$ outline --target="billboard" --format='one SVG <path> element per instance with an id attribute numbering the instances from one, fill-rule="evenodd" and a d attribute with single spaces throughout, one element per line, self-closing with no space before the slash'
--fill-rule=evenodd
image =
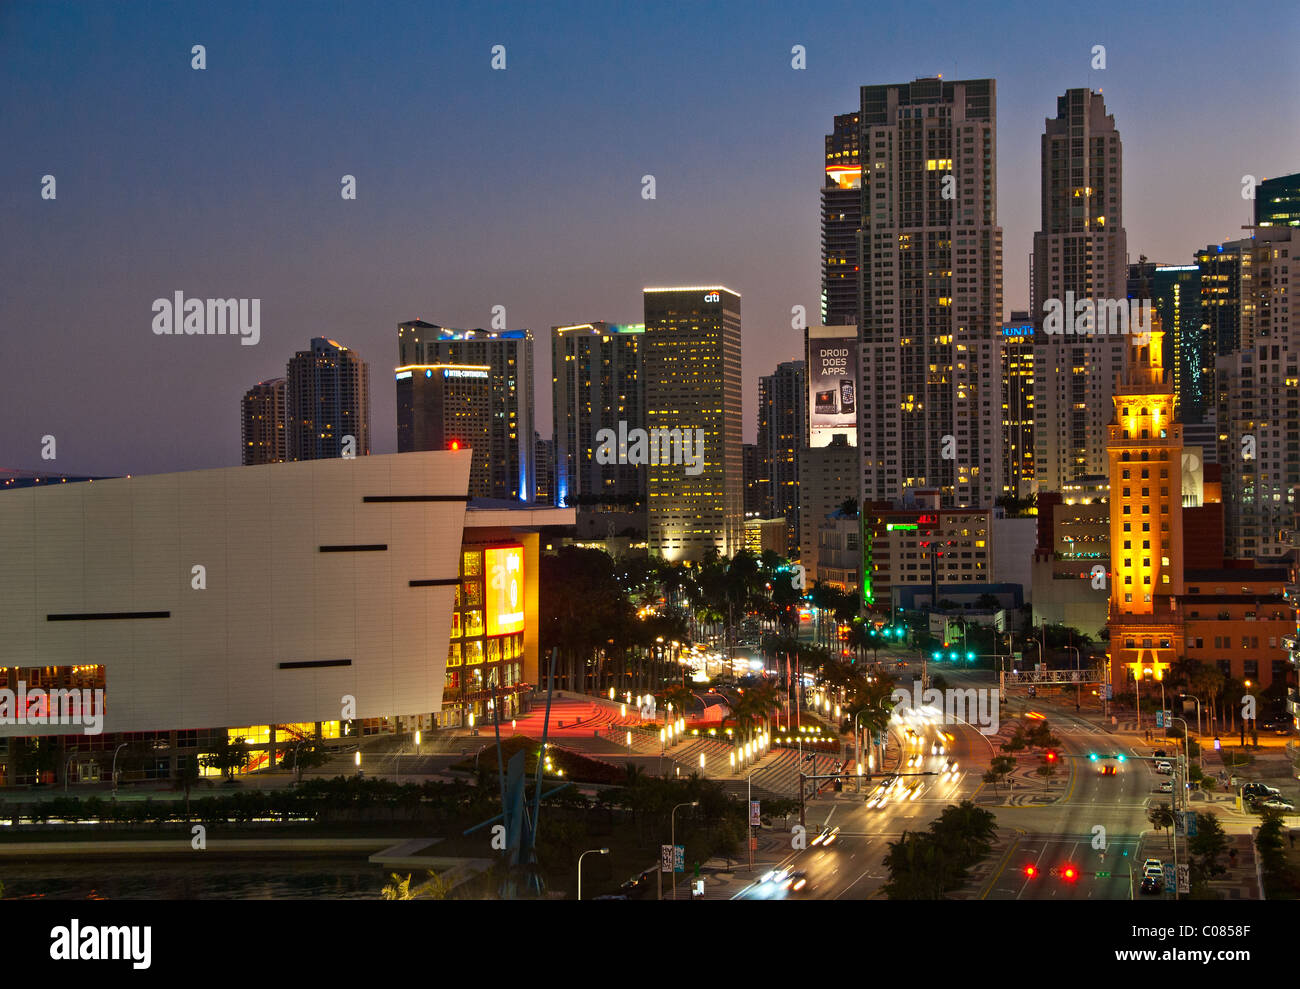
<path id="1" fill-rule="evenodd" d="M 820 332 L 835 331 L 835 336 L 810 336 L 808 342 L 809 420 L 809 443 L 812 448 L 829 446 L 835 435 L 843 435 L 851 446 L 857 446 L 858 370 L 858 348 L 856 332 L 852 327 L 819 327 Z"/>
<path id="2" fill-rule="evenodd" d="M 518 632 L 524 629 L 524 599 L 523 546 L 492 547 L 485 550 L 485 567 L 487 578 L 486 601 L 486 633 L 488 637 Z"/>

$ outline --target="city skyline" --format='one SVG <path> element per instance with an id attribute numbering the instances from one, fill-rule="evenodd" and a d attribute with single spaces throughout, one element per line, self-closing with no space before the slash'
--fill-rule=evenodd
<path id="1" fill-rule="evenodd" d="M 928 20 L 925 36 L 903 36 L 867 66 L 850 40 L 874 15 L 847 10 L 806 24 L 772 11 L 754 11 L 719 50 L 706 28 L 718 15 L 620 9 L 544 22 L 540 11 L 495 20 L 469 8 L 447 8 L 429 29 L 414 7 L 389 9 L 383 17 L 314 17 L 310 45 L 288 10 L 217 20 L 196 12 L 98 11 L 72 16 L 7 7 L 0 70 L 14 99 L 4 130 L 12 154 L 1 164 L 10 237 L 0 251 L 9 289 L 0 304 L 5 326 L 33 328 L 6 355 L 4 385 L 14 411 L 0 437 L 0 464 L 92 474 L 157 472 L 239 464 L 234 404 L 252 383 L 272 378 L 306 338 L 333 337 L 385 371 L 395 324 L 416 315 L 443 325 L 489 327 L 494 304 L 541 342 L 549 326 L 583 320 L 636 321 L 646 284 L 731 284 L 746 300 L 742 423 L 748 440 L 756 420 L 758 377 L 802 354 L 801 332 L 790 328 L 790 306 L 803 305 L 816 323 L 820 294 L 819 219 L 825 136 L 862 87 L 928 76 L 998 80 L 998 217 L 1004 248 L 1004 313 L 1028 306 L 1028 255 L 1038 220 L 1039 137 L 1059 95 L 1072 87 L 1099 89 L 1125 140 L 1125 216 L 1129 258 L 1186 265 L 1198 249 L 1235 238 L 1253 206 L 1241 198 L 1241 176 L 1272 177 L 1292 171 L 1300 138 L 1273 123 L 1272 101 L 1230 74 L 1208 90 L 1200 82 L 1216 66 L 1287 51 L 1285 31 L 1252 34 L 1248 43 L 1220 35 L 1209 15 L 1180 11 L 1183 46 L 1166 54 L 1132 43 L 1162 16 L 1110 4 L 1093 20 L 1017 5 L 986 20 L 955 8 Z M 179 340 L 150 333 L 151 301 L 180 291 L 193 296 L 262 299 L 260 344 L 248 347 L 222 336 Z M 408 34 L 439 38 L 437 79 L 392 77 Z M 80 380 L 81 404 L 99 409 L 92 426 L 72 405 L 50 402 L 44 380 L 53 365 Z M 375 389 L 373 452 L 396 450 L 394 394 Z M 671 50 L 693 66 L 682 78 L 654 75 L 655 50 Z M 1179 160 L 1168 153 L 1208 127 L 1222 138 Z M 593 86 L 587 57 L 615 53 L 610 70 Z M 59 437 L 58 461 L 41 462 L 41 436 Z M 545 395 L 550 359 L 541 353 L 533 388 Z M 537 405 L 537 431 L 551 435 L 549 402 Z M 391 84 L 411 95 L 397 104 L 373 95 Z M 505 72 L 490 68 L 494 43 L 507 45 Z M 357 200 L 339 197 L 341 176 L 356 176 Z M 191 45 L 205 44 L 207 68 L 191 70 Z M 1093 44 L 1107 45 L 1107 69 L 1091 69 Z M 806 47 L 807 69 L 791 68 L 791 46 Z M 56 176 L 57 198 L 40 198 L 45 174 Z M 645 174 L 656 176 L 656 199 L 641 198 Z M 249 24 L 265 43 L 246 45 Z M 47 53 L 58 39 L 58 74 Z M 510 169 L 528 181 L 500 179 Z"/>

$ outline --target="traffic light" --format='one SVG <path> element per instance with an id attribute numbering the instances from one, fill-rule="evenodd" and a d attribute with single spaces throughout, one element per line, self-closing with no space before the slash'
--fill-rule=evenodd
<path id="1" fill-rule="evenodd" d="M 1122 763 L 1126 761 L 1125 754 L 1119 753 L 1116 758 L 1118 762 Z"/>
<path id="2" fill-rule="evenodd" d="M 1031 879 L 1035 878 L 1037 874 L 1037 868 L 1033 865 L 1027 865 L 1024 869 L 1024 874 L 1027 879 Z"/>
<path id="3" fill-rule="evenodd" d="M 1066 865 L 1061 871 L 1061 876 L 1067 881 L 1073 882 L 1078 878 L 1078 870 L 1073 865 Z"/>
<path id="4" fill-rule="evenodd" d="M 1094 762 L 1098 761 L 1099 755 L 1095 753 L 1089 753 L 1088 757 L 1090 761 Z"/>
<path id="5" fill-rule="evenodd" d="M 969 650 L 966 654 L 967 661 L 973 661 L 975 657 L 974 653 Z"/>
<path id="6" fill-rule="evenodd" d="M 1056 762 L 1058 758 L 1056 751 L 1052 750 L 1048 750 L 1045 754 L 1045 759 L 1047 763 L 1051 764 Z"/>

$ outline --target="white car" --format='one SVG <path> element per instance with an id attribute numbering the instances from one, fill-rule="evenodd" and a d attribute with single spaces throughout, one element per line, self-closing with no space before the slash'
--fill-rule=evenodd
<path id="1" fill-rule="evenodd" d="M 1173 784 L 1172 780 L 1166 780 L 1159 783 L 1157 787 L 1157 791 L 1163 793 L 1172 793 L 1173 788 Z"/>
<path id="2" fill-rule="evenodd" d="M 1155 764 L 1155 773 L 1166 775 L 1172 774 L 1172 765 L 1167 761 L 1162 761 Z"/>
<path id="3" fill-rule="evenodd" d="M 1143 873 L 1144 877 L 1150 877 L 1163 879 L 1163 868 L 1161 863 L 1157 860 L 1148 860 L 1148 864 L 1144 868 Z"/>

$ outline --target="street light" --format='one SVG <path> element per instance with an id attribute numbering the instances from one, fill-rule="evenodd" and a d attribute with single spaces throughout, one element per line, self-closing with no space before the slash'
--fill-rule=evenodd
<path id="1" fill-rule="evenodd" d="M 1184 693 L 1179 695 L 1182 697 L 1190 697 L 1195 701 L 1197 710 L 1198 726 L 1198 737 L 1202 734 L 1201 701 L 1196 695 L 1188 693 Z"/>
<path id="2" fill-rule="evenodd" d="M 113 784 L 112 791 L 113 798 L 115 799 L 117 788 L 116 762 L 118 752 L 129 743 L 122 743 L 117 746 L 114 752 L 111 772 Z"/>
<path id="3" fill-rule="evenodd" d="M 674 866 L 675 864 L 676 849 L 675 840 L 675 813 L 677 809 L 684 806 L 699 807 L 699 801 L 691 801 L 679 804 L 674 807 L 670 815 L 671 837 L 671 846 L 673 850 Z M 677 884 L 674 870 L 673 891 L 673 899 L 677 900 Z"/>
<path id="4" fill-rule="evenodd" d="M 601 848 L 583 851 L 579 856 L 577 873 L 578 878 L 577 899 L 581 901 L 582 865 L 582 859 L 588 854 L 596 853 L 602 855 L 609 855 L 609 848 Z"/>

